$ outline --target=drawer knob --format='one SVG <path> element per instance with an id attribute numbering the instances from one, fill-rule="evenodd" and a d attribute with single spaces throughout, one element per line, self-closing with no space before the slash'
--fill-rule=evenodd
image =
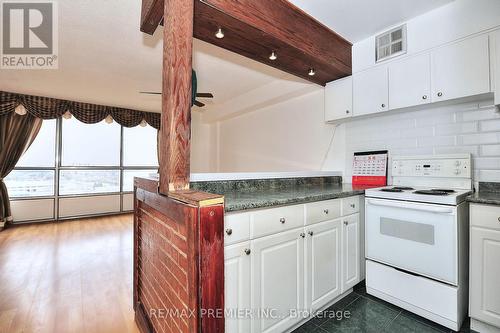
<path id="1" fill-rule="evenodd" d="M 300 236 L 300 237 L 305 238 L 305 233 L 301 233 Z"/>
<path id="2" fill-rule="evenodd" d="M 227 230 L 226 228 L 226 233 L 227 235 L 231 235 L 233 232 L 234 231 L 230 228 L 228 228 Z"/>
<path id="3" fill-rule="evenodd" d="M 326 214 L 329 214 L 329 210 L 327 209 L 326 208 L 323 212 Z"/>
<path id="4" fill-rule="evenodd" d="M 350 204 L 351 209 L 352 208 L 355 208 L 355 204 Z"/>
<path id="5" fill-rule="evenodd" d="M 438 92 L 437 95 L 438 97 L 442 97 L 443 95 L 443 93 L 442 92 Z"/>
<path id="6" fill-rule="evenodd" d="M 285 218 L 280 218 L 280 221 L 283 225 L 286 221 Z"/>
<path id="7" fill-rule="evenodd" d="M 244 250 L 244 251 L 246 255 L 250 255 L 251 254 L 251 250 L 247 248 L 247 249 Z"/>
<path id="8" fill-rule="evenodd" d="M 347 221 L 342 222 L 345 224 L 343 225 L 347 225 L 346 226 L 350 223 Z"/>
<path id="9" fill-rule="evenodd" d="M 313 236 L 314 232 L 313 231 L 309 231 L 308 234 L 311 236 Z"/>

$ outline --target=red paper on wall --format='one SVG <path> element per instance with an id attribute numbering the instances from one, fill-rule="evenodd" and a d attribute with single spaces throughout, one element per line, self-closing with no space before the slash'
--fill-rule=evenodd
<path id="1" fill-rule="evenodd" d="M 362 152 L 354 154 L 353 162 L 352 185 L 358 185 L 383 186 L 387 185 L 387 169 L 388 151 L 375 151 L 371 152 Z"/>

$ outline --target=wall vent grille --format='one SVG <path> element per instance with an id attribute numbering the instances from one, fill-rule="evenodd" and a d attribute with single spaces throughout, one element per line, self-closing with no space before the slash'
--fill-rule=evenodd
<path id="1" fill-rule="evenodd" d="M 406 25 L 403 25 L 385 32 L 377 36 L 376 37 L 376 62 L 383 61 L 406 53 L 407 46 L 406 39 Z"/>

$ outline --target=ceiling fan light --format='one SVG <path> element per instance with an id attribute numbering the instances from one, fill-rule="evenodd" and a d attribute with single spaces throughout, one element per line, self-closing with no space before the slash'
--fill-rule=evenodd
<path id="1" fill-rule="evenodd" d="M 72 113 L 71 115 L 70 111 L 66 111 L 63 115 L 62 117 L 65 119 L 71 119 L 72 117 Z"/>
<path id="2" fill-rule="evenodd" d="M 25 105 L 19 104 L 15 109 L 15 113 L 22 116 L 22 115 L 26 115 L 27 113 L 27 111 L 25 107 L 23 106 Z"/>
<path id="3" fill-rule="evenodd" d="M 308 74 L 310 76 L 314 76 L 316 73 L 314 68 L 310 68 Z"/>
<path id="4" fill-rule="evenodd" d="M 139 126 L 142 127 L 146 127 L 147 126 L 147 122 L 143 119 L 140 123 Z"/>
<path id="5" fill-rule="evenodd" d="M 271 56 L 270 54 L 269 59 L 273 61 L 277 59 L 277 55 L 275 51 L 272 51 Z"/>
<path id="6" fill-rule="evenodd" d="M 113 119 L 111 115 L 109 115 L 105 118 L 105 122 L 108 124 L 109 124 L 113 123 Z"/>
<path id="7" fill-rule="evenodd" d="M 223 28 L 218 28 L 217 32 L 215 34 L 216 38 L 221 39 L 225 37 L 225 35 L 222 29 Z"/>

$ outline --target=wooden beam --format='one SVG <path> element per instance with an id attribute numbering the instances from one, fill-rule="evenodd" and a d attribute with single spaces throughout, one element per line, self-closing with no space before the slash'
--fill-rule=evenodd
<path id="1" fill-rule="evenodd" d="M 191 104 L 192 76 L 192 46 L 194 11 L 194 2 L 189 0 L 166 0 L 164 8 L 164 30 L 162 107 L 161 126 L 159 139 L 160 145 L 159 149 L 160 165 L 159 172 L 160 176 L 159 193 L 166 195 L 171 191 L 185 190 L 189 189 L 190 169 Z"/>
<path id="2" fill-rule="evenodd" d="M 194 37 L 310 81 L 322 85 L 326 83 L 352 74 L 352 44 L 286 0 L 194 0 L 195 6 Z M 220 26 L 225 33 L 224 39 L 217 39 L 214 34 Z M 277 54 L 277 59 L 273 61 L 268 58 L 273 49 Z M 311 67 L 317 73 L 313 76 L 309 76 L 308 72 Z M 163 2 L 161 0 L 142 0 L 149 1 Z"/>
<path id="3" fill-rule="evenodd" d="M 145 33 L 152 35 L 155 31 L 159 24 L 162 22 L 164 13 L 163 11 L 164 7 L 164 0 L 143 0 L 142 2 L 141 15 L 140 30 Z"/>

